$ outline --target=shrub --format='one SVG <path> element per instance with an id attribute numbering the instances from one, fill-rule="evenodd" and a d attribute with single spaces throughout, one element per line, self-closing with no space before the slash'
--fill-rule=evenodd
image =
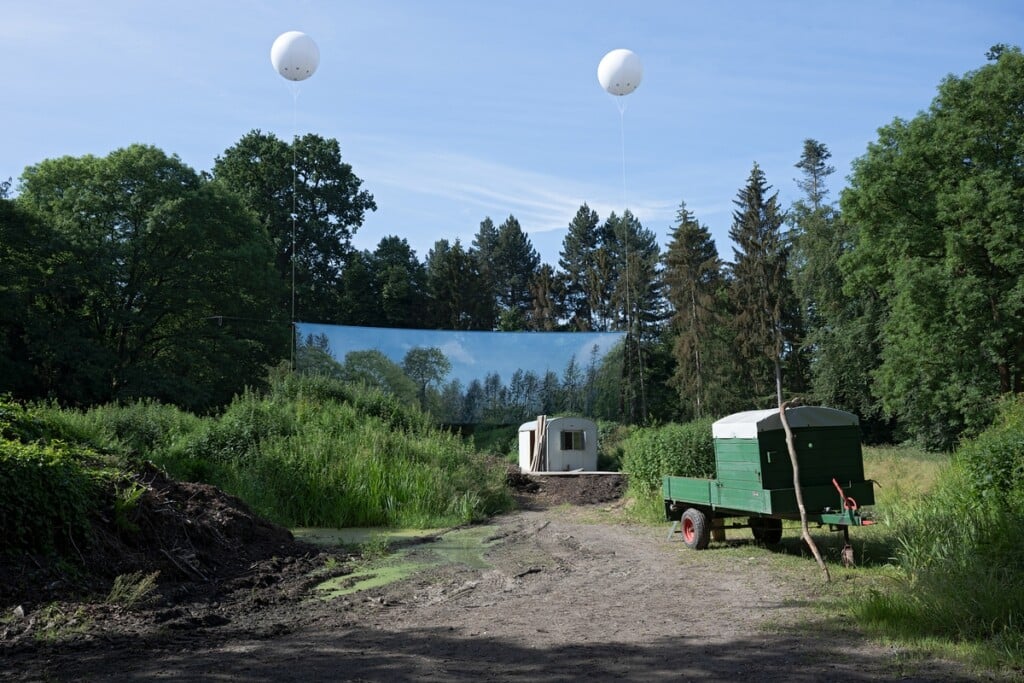
<path id="1" fill-rule="evenodd" d="M 1005 502 L 1017 492 L 1024 491 L 1024 399 L 1016 397 L 1002 403 L 995 423 L 973 440 L 963 444 L 956 454 L 956 461 L 967 477 L 966 483 L 979 496 Z"/>
<path id="2" fill-rule="evenodd" d="M 89 517 L 98 504 L 99 482 L 82 463 L 82 453 L 57 440 L 48 444 L 0 440 L 0 547 L 6 552 L 51 552 L 70 553 L 77 546 L 85 546 L 89 539 Z"/>
<path id="3" fill-rule="evenodd" d="M 714 449 L 710 420 L 701 420 L 688 423 L 638 429 L 624 442 L 623 471 L 629 475 L 630 485 L 644 487 L 653 490 L 660 488 L 662 477 L 666 475 L 698 477 L 713 477 L 715 472 Z"/>
<path id="4" fill-rule="evenodd" d="M 69 440 L 85 444 L 96 450 L 115 454 L 129 462 L 138 462 L 152 458 L 154 452 L 169 448 L 175 441 L 196 429 L 201 422 L 199 418 L 176 407 L 149 400 L 126 404 L 111 404 L 95 407 L 83 412 L 53 408 L 43 409 L 41 413 L 53 430 Z"/>

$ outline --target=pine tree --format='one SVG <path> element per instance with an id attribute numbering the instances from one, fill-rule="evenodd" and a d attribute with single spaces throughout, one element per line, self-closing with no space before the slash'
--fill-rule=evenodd
<path id="1" fill-rule="evenodd" d="M 597 268 L 596 257 L 599 240 L 599 216 L 584 203 L 578 210 L 563 241 L 563 246 L 560 253 L 559 266 L 564 274 L 564 311 L 572 329 L 583 331 L 598 329 L 591 304 L 598 298 L 591 291 L 601 280 L 594 275 Z"/>
<path id="2" fill-rule="evenodd" d="M 426 262 L 428 299 L 427 306 L 427 318 L 432 328 L 456 330 L 492 330 L 492 319 L 489 306 L 490 301 L 485 291 L 475 258 L 463 248 L 459 240 L 452 245 L 446 240 L 439 240 L 428 254 Z"/>
<path id="3" fill-rule="evenodd" d="M 494 275 L 494 293 L 499 312 L 513 311 L 525 322 L 532 308 L 530 286 L 540 264 L 540 258 L 515 217 L 510 215 L 498 228 L 497 241 L 492 253 L 489 266 Z"/>
<path id="4" fill-rule="evenodd" d="M 674 335 L 673 353 L 676 363 L 676 369 L 671 381 L 687 409 L 682 411 L 684 419 L 700 419 L 715 409 L 709 405 L 708 396 L 715 393 L 714 378 L 722 369 L 715 367 L 714 346 L 716 339 L 714 332 L 722 318 L 718 295 L 724 283 L 722 275 L 722 263 L 709 230 L 698 222 L 683 201 L 677 213 L 677 227 L 673 230 L 665 259 L 665 278 L 668 289 L 668 298 L 674 309 L 671 324 Z"/>
<path id="5" fill-rule="evenodd" d="M 739 191 L 729 235 L 735 244 L 732 271 L 732 301 L 735 308 L 736 348 L 744 362 L 745 374 L 755 401 L 764 403 L 773 392 L 778 405 L 782 402 L 782 369 L 787 351 L 793 348 L 791 328 L 795 312 L 794 299 L 786 272 L 788 253 L 781 231 L 784 217 L 778 204 L 777 193 L 771 194 L 763 171 L 755 161 L 745 187 Z"/>

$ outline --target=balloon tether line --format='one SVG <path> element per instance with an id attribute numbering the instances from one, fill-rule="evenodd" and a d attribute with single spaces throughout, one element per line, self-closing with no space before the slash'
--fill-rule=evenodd
<path id="1" fill-rule="evenodd" d="M 627 348 L 626 353 L 628 354 L 629 340 L 633 337 L 634 317 L 631 304 L 630 264 L 629 253 L 629 232 L 625 214 L 628 210 L 627 205 L 626 161 L 624 123 L 624 112 L 626 108 L 626 103 L 623 97 L 619 96 L 614 98 L 620 115 L 620 137 L 622 180 L 622 200 L 623 210 L 622 223 L 624 264 L 625 270 L 627 341 Z M 636 346 L 638 366 L 637 377 L 639 383 L 641 403 L 645 404 L 644 398 L 643 359 L 642 350 L 639 338 L 636 338 Z"/>
<path id="2" fill-rule="evenodd" d="M 293 153 L 292 166 L 293 175 L 291 224 L 291 320 L 290 331 L 291 369 L 294 373 L 296 369 L 297 342 L 296 338 L 297 334 L 296 317 L 296 232 L 297 200 L 297 101 L 299 93 L 299 86 L 294 83 L 291 87 L 293 98 L 293 118 L 292 122 L 293 134 L 292 149 Z"/>

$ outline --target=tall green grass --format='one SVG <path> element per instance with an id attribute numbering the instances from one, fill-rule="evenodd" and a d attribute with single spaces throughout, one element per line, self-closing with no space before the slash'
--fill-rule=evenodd
<path id="1" fill-rule="evenodd" d="M 509 508 L 511 503 L 504 485 L 504 468 L 493 459 L 480 456 L 457 436 L 434 427 L 426 415 L 377 390 L 348 386 L 334 379 L 294 377 L 286 380 L 264 396 L 250 391 L 236 398 L 221 416 L 202 420 L 198 427 L 166 447 L 152 451 L 152 459 L 178 477 L 207 481 L 243 499 L 261 514 L 285 526 L 437 526 L 474 521 Z"/>
<path id="2" fill-rule="evenodd" d="M 296 429 L 293 433 L 269 435 L 241 458 L 232 459 L 219 469 L 220 484 L 249 502 L 256 510 L 288 526 L 434 526 L 472 521 L 505 508 L 503 470 L 477 456 L 459 437 L 440 431 L 416 432 L 395 431 L 378 418 L 360 417 L 352 405 L 324 403 L 317 411 L 296 418 Z"/>
<path id="3" fill-rule="evenodd" d="M 0 425 L 8 434 L 77 444 L 128 471 L 150 460 L 177 478 L 212 484 L 243 499 L 258 513 L 284 526 L 396 526 L 431 527 L 471 522 L 511 508 L 511 499 L 504 484 L 505 467 L 496 459 L 480 455 L 457 436 L 434 427 L 429 416 L 385 393 L 321 377 L 286 376 L 273 381 L 267 393 L 248 391 L 237 397 L 220 415 L 201 417 L 155 402 L 103 406 L 85 411 L 63 410 L 55 406 L 33 407 L 30 419 L 21 419 L 25 409 L 13 403 L 0 407 Z M 12 489 L 0 492 L 0 503 L 9 502 L 7 516 L 13 515 L 18 503 Z M 26 462 L 23 450 L 9 447 L 6 462 Z M 54 448 L 38 456 L 51 463 Z"/>
<path id="4" fill-rule="evenodd" d="M 1019 668 L 1024 664 L 1024 545 L 1021 541 L 1024 514 L 1024 402 L 1014 401 L 1004 404 L 998 423 L 959 449 L 950 465 L 936 473 L 933 488 L 922 495 L 909 495 L 902 501 L 888 501 L 895 550 L 893 559 L 899 571 L 896 583 L 883 585 L 858 598 L 853 607 L 860 621 L 883 636 L 905 640 L 944 639 L 969 648 L 984 662 Z"/>
<path id="5" fill-rule="evenodd" d="M 874 481 L 875 503 L 873 510 L 877 519 L 887 522 L 893 521 L 893 516 L 911 501 L 921 498 L 934 489 L 941 475 L 949 466 L 951 459 L 949 454 L 932 452 L 913 446 L 866 446 L 862 447 L 865 478 Z"/>

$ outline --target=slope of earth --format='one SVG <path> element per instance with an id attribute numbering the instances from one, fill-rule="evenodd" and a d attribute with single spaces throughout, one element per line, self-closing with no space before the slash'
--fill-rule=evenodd
<path id="1" fill-rule="evenodd" d="M 491 521 L 482 563 L 435 562 L 428 542 L 406 549 L 408 559 L 428 567 L 388 586 L 324 601 L 310 588 L 324 577 L 351 572 L 351 558 L 279 538 L 280 554 L 248 561 L 229 575 L 190 559 L 206 580 L 179 568 L 180 580 L 161 587 L 153 603 L 133 608 L 70 602 L 31 609 L 0 636 L 0 677 L 16 680 L 229 680 L 252 681 L 362 680 L 488 680 L 559 681 L 580 679 L 802 681 L 971 680 L 946 661 L 918 663 L 908 670 L 899 651 L 872 645 L 840 618 L 826 619 L 807 607 L 821 583 L 818 573 L 781 571 L 772 554 L 751 544 L 749 553 L 694 552 L 666 539 L 665 528 L 627 524 L 620 501 L 621 481 L 580 477 L 510 478 L 522 509 Z M 46 619 L 58 622 L 46 637 Z"/>

